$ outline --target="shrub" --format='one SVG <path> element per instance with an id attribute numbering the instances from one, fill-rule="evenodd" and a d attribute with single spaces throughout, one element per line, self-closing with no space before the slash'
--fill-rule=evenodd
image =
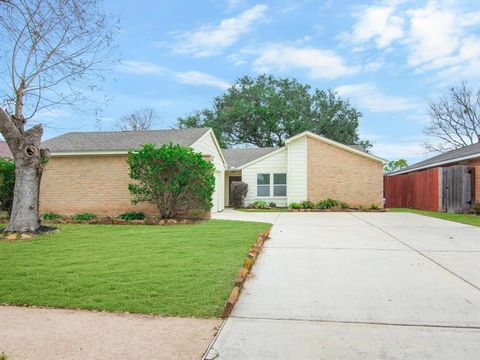
<path id="1" fill-rule="evenodd" d="M 306 209 L 313 209 L 315 206 L 316 205 L 312 202 L 308 200 L 305 200 L 300 203 L 301 208 Z"/>
<path id="2" fill-rule="evenodd" d="M 339 206 L 340 206 L 341 209 L 349 209 L 350 207 L 350 205 L 345 202 L 340 202 Z"/>
<path id="3" fill-rule="evenodd" d="M 135 182 L 127 186 L 132 196 L 132 204 L 147 202 L 154 204 L 159 210 L 162 219 L 175 218 L 178 214 L 188 214 L 195 209 L 207 211 L 212 207 L 212 197 L 215 187 L 214 164 L 204 159 L 203 155 L 189 148 L 174 144 L 167 144 L 158 148 L 151 144 L 147 144 L 137 151 L 130 151 L 128 158 L 130 169 L 129 175 Z"/>
<path id="4" fill-rule="evenodd" d="M 478 203 L 474 206 L 474 210 L 475 214 L 480 216 L 480 203 Z"/>
<path id="5" fill-rule="evenodd" d="M 249 208 L 258 209 L 267 209 L 269 207 L 267 202 L 263 200 L 256 200 L 248 206 Z"/>
<path id="6" fill-rule="evenodd" d="M 341 203 L 337 200 L 329 198 L 322 200 L 315 204 L 315 207 L 319 209 L 330 209 L 336 207 L 338 207 L 340 204 Z"/>
<path id="7" fill-rule="evenodd" d="M 231 202 L 234 207 L 239 208 L 243 207 L 244 205 L 244 200 L 247 194 L 248 190 L 248 184 L 244 182 L 240 181 L 232 181 L 231 186 L 231 193 L 232 199 L 230 199 Z"/>
<path id="8" fill-rule="evenodd" d="M 56 220 L 61 218 L 63 217 L 59 214 L 52 212 L 47 212 L 42 215 L 43 220 L 49 221 Z"/>
<path id="9" fill-rule="evenodd" d="M 3 352 L 1 352 L 0 355 L 0 360 L 7 360 L 8 358 L 8 356 Z"/>
<path id="10" fill-rule="evenodd" d="M 372 203 L 370 207 L 371 210 L 378 210 L 379 208 L 379 206 L 375 204 Z"/>
<path id="11" fill-rule="evenodd" d="M 13 195 L 15 182 L 15 164 L 13 160 L 4 158 L 0 158 L 0 202 L 1 206 L 0 210 L 7 210 L 10 214 L 13 199 Z"/>
<path id="12" fill-rule="evenodd" d="M 92 213 L 80 213 L 82 214 L 77 214 L 72 216 L 72 220 L 77 221 L 88 221 L 92 220 L 96 218 L 96 215 Z"/>
<path id="13" fill-rule="evenodd" d="M 297 202 L 293 202 L 289 204 L 289 208 L 294 209 L 299 209 L 301 208 L 301 204 Z"/>
<path id="14" fill-rule="evenodd" d="M 119 215 L 118 218 L 125 220 L 141 220 L 145 219 L 145 215 L 143 212 L 139 212 L 131 211 L 130 212 L 126 212 Z"/>
<path id="15" fill-rule="evenodd" d="M 271 208 L 276 208 L 277 206 L 275 202 L 269 202 L 268 206 Z"/>

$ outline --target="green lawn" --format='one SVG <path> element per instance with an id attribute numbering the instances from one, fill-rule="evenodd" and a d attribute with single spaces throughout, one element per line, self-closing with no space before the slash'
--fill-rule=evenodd
<path id="1" fill-rule="evenodd" d="M 420 210 L 405 208 L 390 208 L 389 211 L 392 212 L 410 212 L 422 215 L 429 216 L 446 220 L 457 222 L 480 227 L 480 216 L 472 214 L 457 214 L 436 212 L 430 211 Z"/>
<path id="2" fill-rule="evenodd" d="M 0 303 L 40 305 L 54 307 L 92 309 L 178 316 L 217 317 L 221 315 L 225 301 L 234 285 L 234 280 L 250 247 L 256 240 L 257 234 L 269 228 L 270 224 L 263 223 L 212 220 L 194 225 L 165 226 L 117 225 L 62 225 L 59 232 L 38 237 L 32 240 L 0 242 Z"/>

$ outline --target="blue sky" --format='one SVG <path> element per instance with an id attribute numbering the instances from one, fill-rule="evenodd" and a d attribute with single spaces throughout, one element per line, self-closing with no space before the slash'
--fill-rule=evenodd
<path id="1" fill-rule="evenodd" d="M 121 115 L 143 107 L 153 107 L 160 116 L 156 128 L 174 127 L 177 117 L 211 105 L 213 98 L 219 95 L 240 76 L 264 73 L 292 77 L 321 89 L 334 88 L 362 112 L 360 129 L 362 137 L 373 141 L 375 154 L 389 159 L 406 158 L 412 163 L 426 156 L 421 145 L 425 140 L 422 131 L 428 121 L 426 99 L 440 93 L 449 85 L 464 78 L 478 81 L 480 65 L 480 0 L 415 1 L 281 1 L 214 0 L 192 1 L 124 1 L 106 0 L 107 11 L 119 18 L 121 29 L 117 39 L 121 62 L 111 70 L 104 88 L 110 100 L 101 110 L 102 130 L 109 130 Z M 80 116 L 67 109 L 50 109 L 42 115 L 48 124 L 45 137 L 51 137 L 67 131 L 98 130 L 93 117 Z"/>

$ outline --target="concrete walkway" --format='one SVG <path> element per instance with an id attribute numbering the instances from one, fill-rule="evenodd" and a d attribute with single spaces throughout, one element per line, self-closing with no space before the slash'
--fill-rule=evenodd
<path id="1" fill-rule="evenodd" d="M 196 319 L 99 312 L 75 310 L 32 308 L 12 306 L 0 306 L 0 355 L 3 351 L 10 360 L 133 360 L 151 360 L 166 359 L 173 360 L 200 359 L 221 322 L 217 319 Z"/>
<path id="2" fill-rule="evenodd" d="M 480 359 L 480 228 L 407 213 L 241 213 L 228 211 L 215 217 L 274 222 L 272 236 L 254 267 L 254 275 L 249 279 L 231 316 L 223 326 L 207 358 L 224 359 L 350 359 Z"/>

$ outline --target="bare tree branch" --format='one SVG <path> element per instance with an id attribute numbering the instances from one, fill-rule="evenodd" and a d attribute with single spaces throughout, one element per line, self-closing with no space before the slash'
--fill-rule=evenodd
<path id="1" fill-rule="evenodd" d="M 137 110 L 130 114 L 122 116 L 115 124 L 114 127 L 122 131 L 142 131 L 151 129 L 154 123 L 154 121 L 158 119 L 158 116 L 154 109 L 148 108 Z"/>
<path id="2" fill-rule="evenodd" d="M 474 144 L 480 141 L 480 87 L 476 90 L 470 89 L 466 81 L 462 81 L 460 85 L 450 88 L 448 92 L 437 98 L 428 101 L 429 113 L 431 118 L 431 122 L 429 126 L 425 128 L 424 133 L 428 136 L 441 141 L 423 144 L 428 151 L 437 152 L 443 152 Z"/>

